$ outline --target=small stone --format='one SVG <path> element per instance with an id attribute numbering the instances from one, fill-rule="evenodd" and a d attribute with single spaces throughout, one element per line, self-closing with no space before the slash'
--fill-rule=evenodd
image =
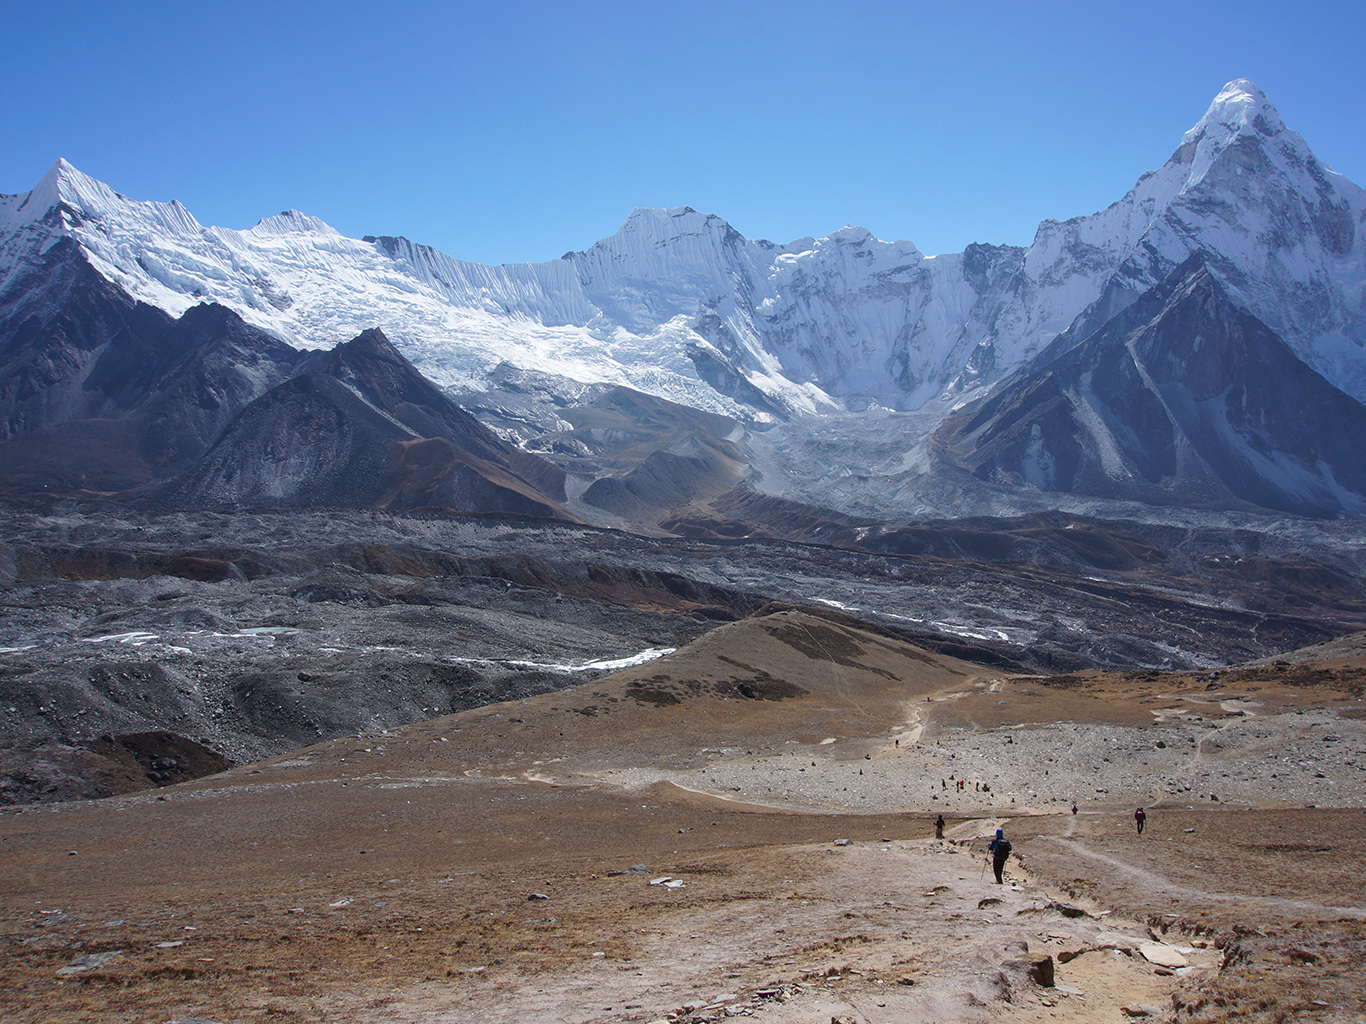
<path id="1" fill-rule="evenodd" d="M 527 901 L 548 900 L 549 896 L 547 894 L 536 892 L 528 894 Z"/>
<path id="2" fill-rule="evenodd" d="M 1082 908 L 1057 902 L 1052 902 L 1047 905 L 1046 909 L 1054 911 L 1067 918 L 1081 918 L 1087 916 L 1086 912 Z"/>
<path id="3" fill-rule="evenodd" d="M 1043 987 L 1052 988 L 1055 984 L 1055 971 L 1053 958 L 1048 955 L 1036 955 L 1017 958 L 1006 962 L 1005 967 L 1025 974 L 1035 983 Z"/>
<path id="4" fill-rule="evenodd" d="M 119 958 L 123 952 L 119 950 L 108 951 L 83 955 L 70 964 L 57 969 L 56 974 L 60 977 L 69 977 L 100 968 Z"/>
<path id="5" fill-rule="evenodd" d="M 1145 940 L 1129 936 L 1122 933 L 1110 931 L 1104 931 L 1097 933 L 1093 941 L 1097 948 L 1107 948 L 1128 951 L 1137 949 Z"/>
<path id="6" fill-rule="evenodd" d="M 1188 961 L 1179 951 L 1168 945 L 1160 943 L 1141 943 L 1138 947 L 1138 951 L 1146 960 L 1160 967 L 1177 968 L 1188 966 Z"/>

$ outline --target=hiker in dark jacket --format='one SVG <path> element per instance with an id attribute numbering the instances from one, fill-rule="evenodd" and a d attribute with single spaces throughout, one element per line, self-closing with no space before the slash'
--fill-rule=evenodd
<path id="1" fill-rule="evenodd" d="M 935 826 L 935 839 L 944 839 L 944 833 L 945 822 L 942 813 L 938 816 Z"/>
<path id="2" fill-rule="evenodd" d="M 1004 835 L 1003 829 L 998 828 L 995 837 L 989 845 L 988 850 L 992 855 L 992 862 L 996 883 L 1003 884 L 1002 874 L 1003 868 L 1012 848 L 1010 841 Z"/>
<path id="3" fill-rule="evenodd" d="M 1145 812 L 1143 808 L 1139 807 L 1135 812 L 1134 816 L 1136 824 L 1137 834 L 1141 835 L 1144 830 L 1146 818 Z"/>

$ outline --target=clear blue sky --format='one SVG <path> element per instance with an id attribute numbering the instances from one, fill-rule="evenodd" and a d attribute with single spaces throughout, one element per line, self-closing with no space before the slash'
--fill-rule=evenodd
<path id="1" fill-rule="evenodd" d="M 9 98 L 0 157 L 0 192 L 27 192 L 59 155 L 133 199 L 180 199 L 202 223 L 242 228 L 289 207 L 320 217 L 347 235 L 400 234 L 466 259 L 492 263 L 548 260 L 615 232 L 632 208 L 687 205 L 722 216 L 744 235 L 786 241 L 858 223 L 884 239 L 910 239 L 927 252 L 958 251 L 971 241 L 1028 244 L 1039 220 L 1090 213 L 1121 197 L 1143 171 L 1161 164 L 1229 78 L 1250 77 L 1328 165 L 1366 186 L 1366 81 L 1361 65 L 1366 3 L 1013 3 L 613 2 L 295 3 L 291 2 L 75 2 L 11 5 L 5 16 L 0 82 Z"/>

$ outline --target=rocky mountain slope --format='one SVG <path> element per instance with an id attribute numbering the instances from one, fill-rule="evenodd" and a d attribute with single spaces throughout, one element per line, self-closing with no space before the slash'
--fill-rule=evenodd
<path id="1" fill-rule="evenodd" d="M 1198 254 L 1092 334 L 1078 342 L 1071 331 L 1060 337 L 1042 366 L 1020 371 L 986 397 L 954 413 L 937 434 L 951 457 L 980 477 L 1024 483 L 1039 489 L 1163 503 L 1226 505 L 1236 501 L 1303 514 L 1362 513 L 1366 502 L 1366 409 L 1311 370 L 1265 325 L 1233 303 Z"/>
<path id="2" fill-rule="evenodd" d="M 423 506 L 563 517 L 564 473 L 549 463 L 504 442 L 421 376 L 376 329 L 327 352 L 294 350 L 220 305 L 193 306 L 178 319 L 128 296 L 71 251 L 69 239 L 46 253 L 49 273 L 23 290 L 0 332 L 0 494 L 10 497 L 101 495 L 199 505 L 360 505 L 409 508 Z"/>

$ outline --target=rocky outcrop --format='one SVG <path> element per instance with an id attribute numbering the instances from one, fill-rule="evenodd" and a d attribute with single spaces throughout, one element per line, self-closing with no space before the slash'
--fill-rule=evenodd
<path id="1" fill-rule="evenodd" d="M 1302 362 L 1265 324 L 1235 305 L 1198 255 L 1086 338 L 1063 335 L 1042 367 L 1019 373 L 985 399 L 967 406 L 948 419 L 936 435 L 948 457 L 980 478 L 1025 485 L 1045 490 L 1158 503 L 1230 507 L 1242 504 L 1306 514 L 1327 515 L 1366 510 L 1366 409 Z"/>

